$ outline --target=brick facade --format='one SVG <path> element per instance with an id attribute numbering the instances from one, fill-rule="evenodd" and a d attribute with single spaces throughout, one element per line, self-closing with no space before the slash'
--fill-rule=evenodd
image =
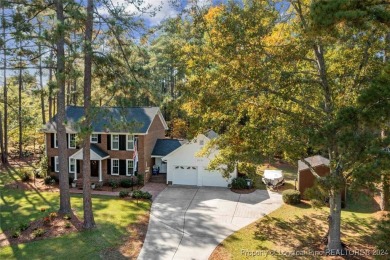
<path id="1" fill-rule="evenodd" d="M 165 128 L 158 114 L 156 115 L 153 120 L 146 134 L 136 136 L 138 139 L 138 173 L 145 174 L 145 181 L 149 180 L 151 173 L 152 161 L 151 154 L 157 140 L 165 137 Z M 113 159 L 125 160 L 128 159 L 133 159 L 133 155 L 134 151 L 120 150 L 114 150 L 108 149 L 108 134 L 100 134 L 100 143 L 95 144 L 102 150 L 109 154 L 110 158 L 108 159 L 102 160 L 102 176 L 104 183 L 111 179 L 115 179 L 117 180 L 125 178 L 131 178 L 130 176 L 116 175 L 111 175 L 108 168 L 109 164 L 108 160 Z M 53 169 L 51 157 L 58 156 L 58 148 L 52 148 L 52 143 L 51 133 L 45 133 L 46 143 L 46 151 L 49 161 L 49 169 Z M 80 150 L 78 149 L 67 149 L 67 158 Z M 80 173 L 77 174 L 78 178 L 82 178 L 82 161 L 80 161 L 78 165 Z M 55 176 L 57 173 L 51 171 L 51 175 Z M 73 172 L 68 175 L 73 178 Z"/>

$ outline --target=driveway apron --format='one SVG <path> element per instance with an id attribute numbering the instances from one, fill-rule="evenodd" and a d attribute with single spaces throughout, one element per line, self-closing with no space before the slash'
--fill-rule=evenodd
<path id="1" fill-rule="evenodd" d="M 143 247 L 138 258 L 147 260 L 154 259 L 207 259 L 219 243 L 220 243 L 229 235 L 262 217 L 278 208 L 282 205 L 282 199 L 280 194 L 264 190 L 258 190 L 249 194 L 236 194 L 225 188 L 215 188 L 176 186 L 169 186 L 159 194 L 154 201 L 152 206 L 150 220 L 147 233 Z"/>

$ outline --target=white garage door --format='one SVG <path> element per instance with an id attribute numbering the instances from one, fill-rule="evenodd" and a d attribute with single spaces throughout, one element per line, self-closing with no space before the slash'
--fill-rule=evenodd
<path id="1" fill-rule="evenodd" d="M 203 169 L 202 174 L 202 185 L 205 186 L 223 187 L 227 187 L 228 183 L 226 179 L 222 177 L 221 173 L 218 171 L 209 171 L 205 169 Z"/>
<path id="2" fill-rule="evenodd" d="M 198 175 L 197 167 L 191 166 L 174 166 L 173 183 L 173 184 L 182 185 L 197 185 L 197 178 L 198 180 L 197 173 Z"/>

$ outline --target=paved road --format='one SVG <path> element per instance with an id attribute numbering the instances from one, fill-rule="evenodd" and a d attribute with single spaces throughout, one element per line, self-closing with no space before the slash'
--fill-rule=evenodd
<path id="1" fill-rule="evenodd" d="M 281 195 L 276 193 L 263 190 L 258 190 L 250 194 L 236 194 L 225 188 L 198 188 L 178 186 L 169 186 L 154 200 L 151 211 L 151 215 L 146 238 L 138 259 L 143 259 L 148 260 L 153 259 L 207 259 L 211 254 L 217 245 L 224 240 L 227 236 L 280 207 L 282 203 Z"/>

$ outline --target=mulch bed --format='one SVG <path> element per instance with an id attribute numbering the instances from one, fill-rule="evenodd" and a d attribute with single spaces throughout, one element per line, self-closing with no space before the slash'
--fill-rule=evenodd
<path id="1" fill-rule="evenodd" d="M 58 214 L 54 216 L 49 221 L 50 217 L 45 220 L 46 217 L 29 223 L 29 227 L 25 230 L 20 232 L 19 237 L 13 237 L 14 230 L 8 230 L 0 234 L 0 247 L 5 246 L 12 245 L 40 240 L 50 238 L 56 237 L 75 232 L 82 230 L 82 223 L 74 213 L 70 215 L 71 219 L 68 220 L 64 219 L 64 215 Z M 36 235 L 37 231 L 42 231 L 40 236 Z M 48 211 L 47 215 L 48 217 L 50 213 Z"/>
<path id="2" fill-rule="evenodd" d="M 257 189 L 256 188 L 246 189 L 235 189 L 231 188 L 231 191 L 239 194 L 248 194 L 253 192 Z"/>
<path id="3" fill-rule="evenodd" d="M 5 188 L 14 189 L 27 190 L 31 190 L 49 192 L 57 192 L 59 191 L 58 186 L 58 184 L 48 185 L 45 184 L 43 179 L 36 179 L 34 183 L 34 180 L 27 181 L 29 182 L 16 181 L 12 183 L 5 185 Z"/>

